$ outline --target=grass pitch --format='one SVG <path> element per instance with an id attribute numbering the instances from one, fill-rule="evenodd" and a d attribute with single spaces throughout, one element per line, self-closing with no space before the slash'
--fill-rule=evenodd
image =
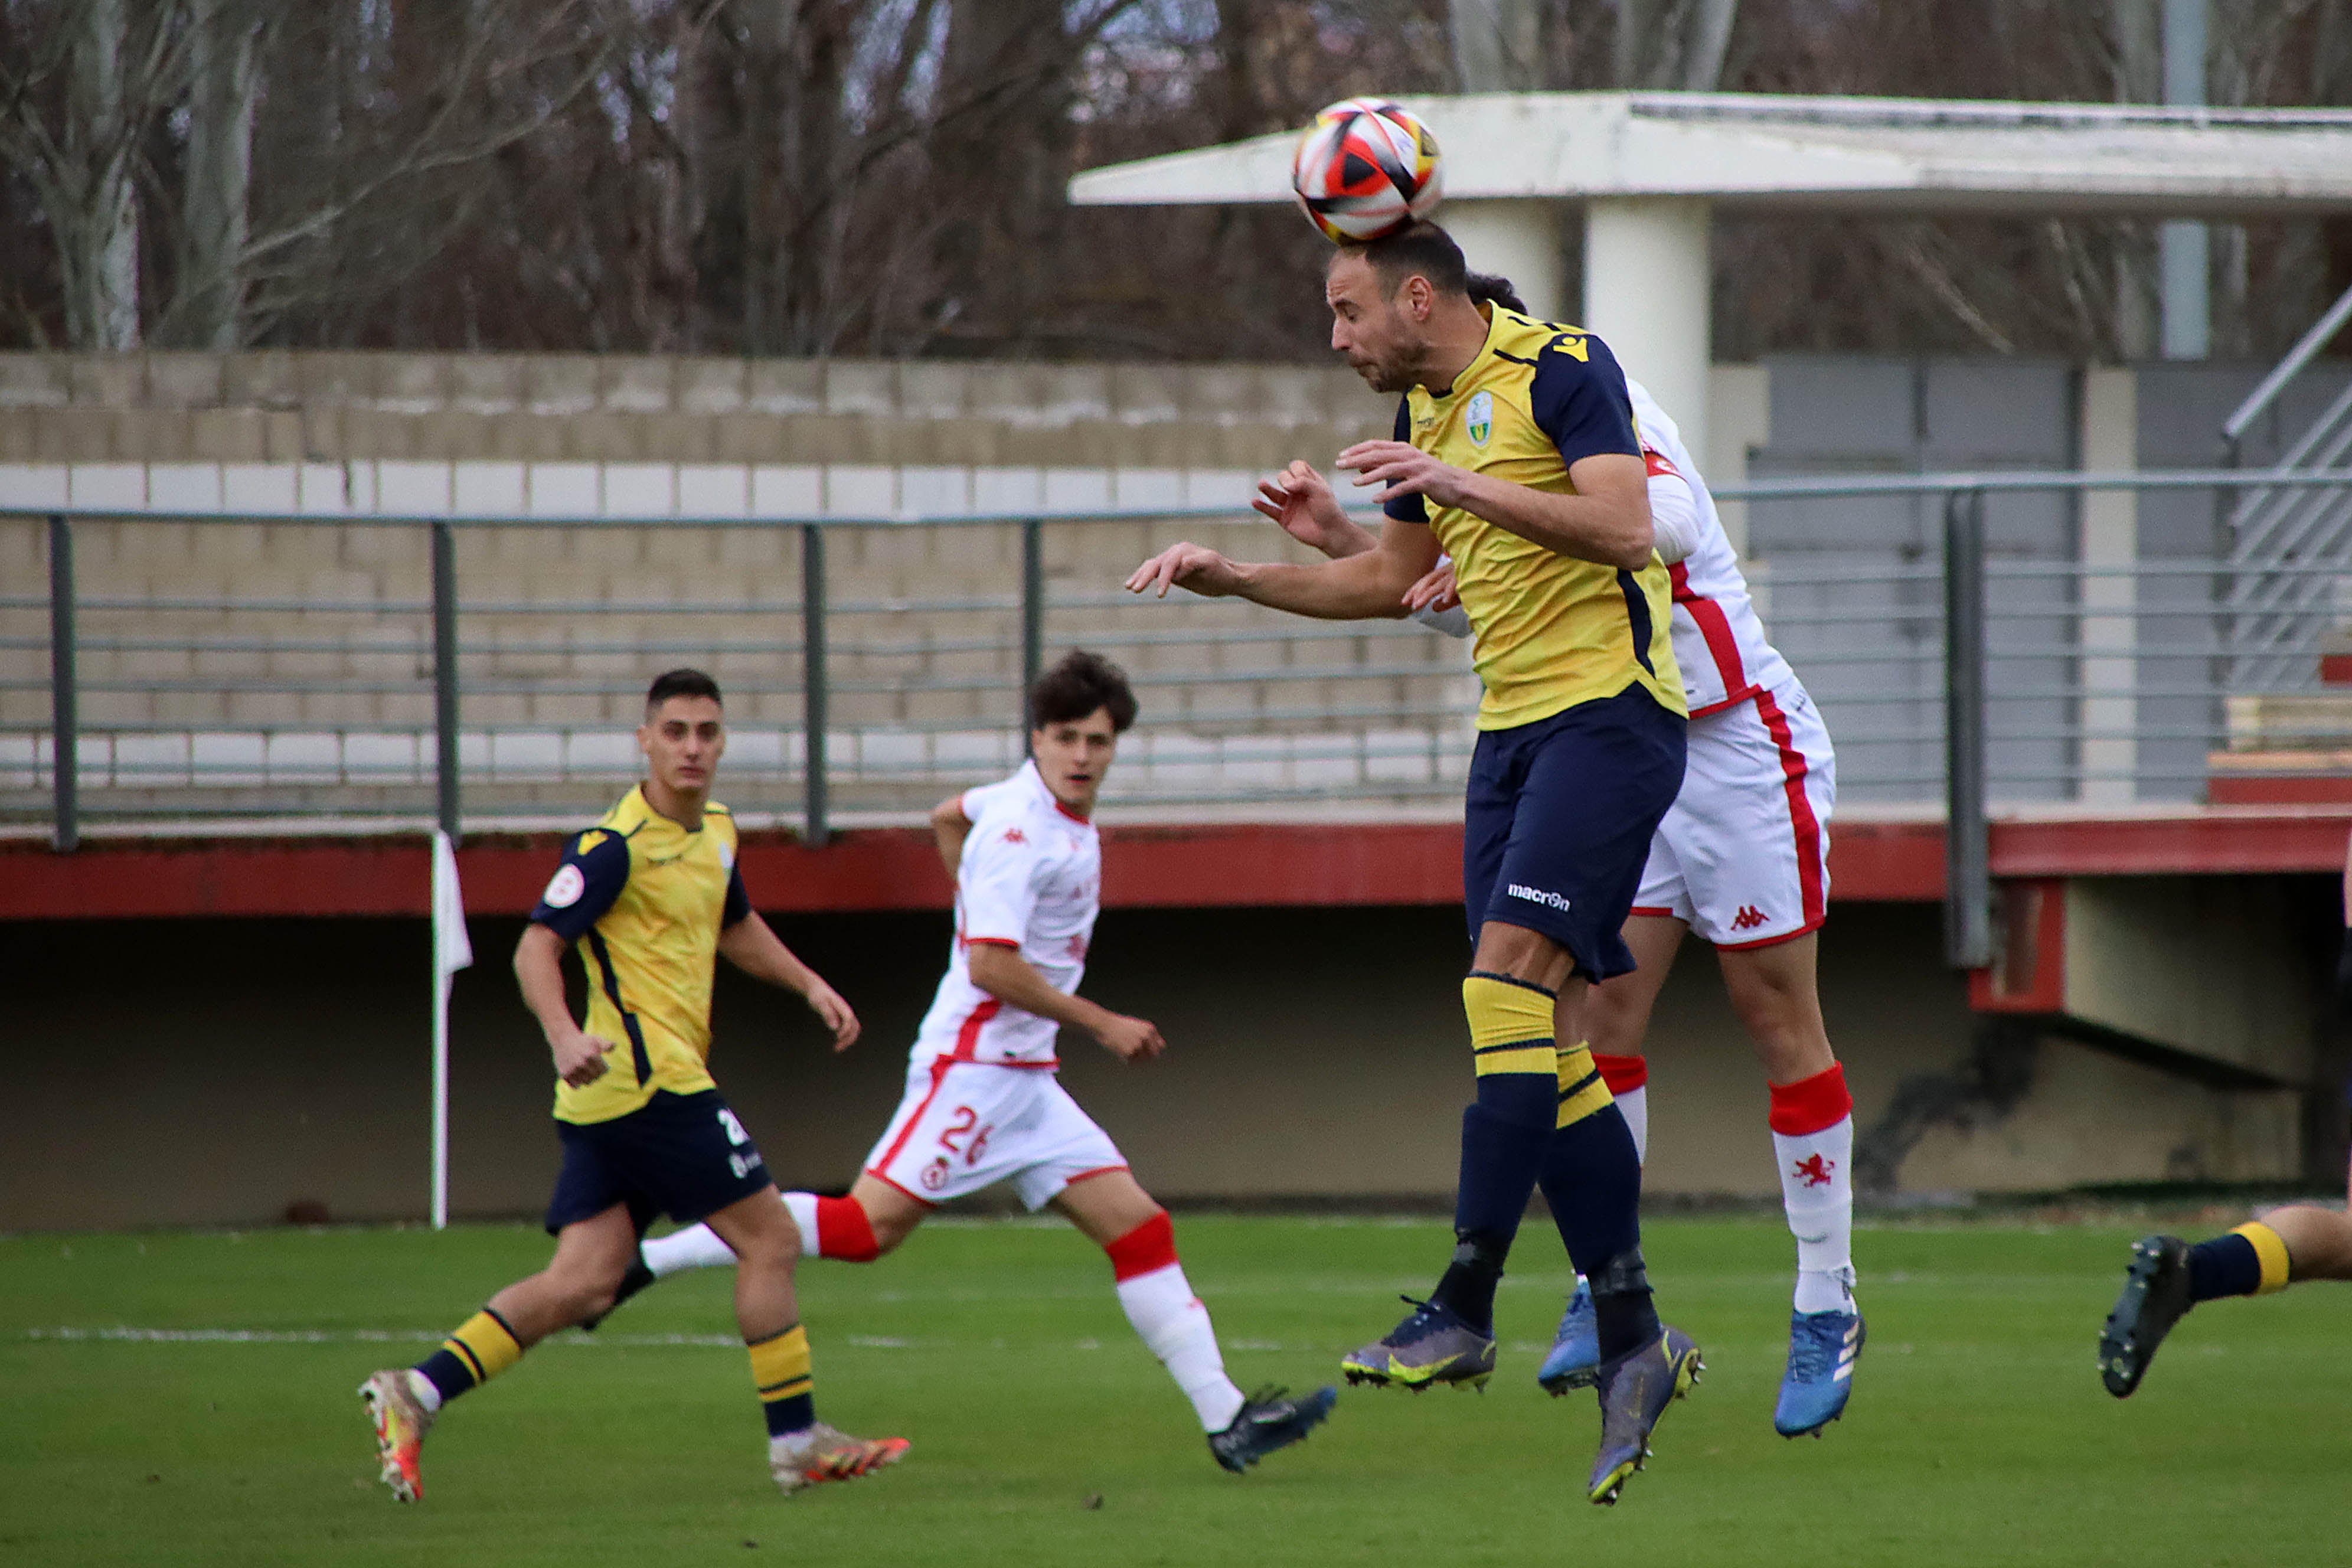
<path id="1" fill-rule="evenodd" d="M 407 1363 L 496 1288 L 541 1263 L 547 1243 L 529 1227 L 0 1237 L 0 1563 L 642 1563 L 1247 1564 L 1507 1563 L 1958 1564 L 2342 1562 L 2342 1479 L 2352 1468 L 2344 1297 L 2323 1287 L 2199 1310 L 2127 1404 L 2098 1388 L 2092 1344 L 2122 1272 L 2126 1230 L 1984 1225 L 1874 1228 L 1857 1237 L 1871 1335 L 1850 1413 L 1822 1441 L 1779 1439 L 1769 1425 L 1785 1342 L 1790 1240 L 1775 1220 L 1656 1220 L 1646 1236 L 1663 1305 L 1706 1346 L 1706 1383 L 1660 1426 L 1656 1458 L 1613 1511 L 1581 1500 L 1598 1425 L 1590 1394 L 1551 1401 L 1531 1381 L 1568 1278 L 1548 1228 L 1532 1224 L 1497 1307 L 1504 1363 L 1489 1394 L 1345 1391 L 1328 1426 L 1243 1479 L 1214 1468 L 1187 1407 L 1123 1321 L 1099 1254 L 1059 1226 L 939 1224 L 875 1267 L 812 1264 L 803 1274 L 823 1415 L 852 1431 L 908 1435 L 915 1449 L 896 1471 L 785 1502 L 773 1495 L 722 1274 L 673 1280 L 623 1309 L 594 1339 L 566 1335 L 451 1411 L 426 1447 L 425 1502 L 404 1510 L 379 1487 L 355 1384 L 376 1365 Z M 1198 1216 L 1180 1220 L 1179 1241 L 1243 1385 L 1333 1382 L 1339 1355 L 1385 1330 L 1441 1267 L 1451 1239 L 1439 1223 Z"/>

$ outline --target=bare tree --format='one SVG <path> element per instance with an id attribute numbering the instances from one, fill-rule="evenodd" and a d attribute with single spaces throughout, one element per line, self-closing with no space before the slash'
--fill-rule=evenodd
<path id="1" fill-rule="evenodd" d="M 1620 86 L 1713 91 L 1720 83 L 1738 9 L 1738 0 L 1614 0 L 1616 28 L 1614 46 L 1615 78 Z"/>
<path id="2" fill-rule="evenodd" d="M 141 341 L 141 229 L 137 194 L 139 145 L 175 89 L 184 52 L 179 20 L 169 5 L 131 7 L 126 0 L 79 0 L 36 37 L 21 65 L 0 79 L 0 152 L 28 178 L 37 195 L 56 243 L 67 336 L 76 345 L 111 350 L 135 348 Z"/>
<path id="3" fill-rule="evenodd" d="M 184 319 L 181 334 L 192 344 L 219 350 L 239 348 L 245 340 L 244 258 L 248 245 L 253 130 L 259 92 L 257 63 L 262 34 L 278 12 L 253 0 L 189 0 L 188 132 L 184 157 L 180 310 Z"/>

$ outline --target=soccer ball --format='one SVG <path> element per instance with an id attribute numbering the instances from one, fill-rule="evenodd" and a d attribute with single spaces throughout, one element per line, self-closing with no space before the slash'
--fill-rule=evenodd
<path id="1" fill-rule="evenodd" d="M 1311 222 L 1334 243 L 1364 243 L 1402 229 L 1433 212 L 1442 198 L 1441 156 L 1435 137 L 1419 118 L 1392 101 L 1353 98 L 1321 110 L 1294 155 L 1293 184 L 1297 199 Z"/>

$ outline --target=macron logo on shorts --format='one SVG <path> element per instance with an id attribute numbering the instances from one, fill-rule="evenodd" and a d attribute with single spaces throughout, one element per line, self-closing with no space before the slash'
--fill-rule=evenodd
<path id="1" fill-rule="evenodd" d="M 1570 900 L 1558 893 L 1514 883 L 1507 886 L 1507 892 L 1508 896 L 1544 905 L 1564 912 L 1571 908 Z"/>

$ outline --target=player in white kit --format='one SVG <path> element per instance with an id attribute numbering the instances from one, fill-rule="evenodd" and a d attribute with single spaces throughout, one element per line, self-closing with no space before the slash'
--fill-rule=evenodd
<path id="1" fill-rule="evenodd" d="M 1687 931 L 1716 947 L 1731 1003 L 1758 1049 L 1770 1088 L 1769 1121 L 1799 1262 L 1790 1353 L 1774 1422 L 1782 1436 L 1817 1435 L 1843 1411 L 1864 1335 L 1851 1263 L 1853 1102 L 1822 1023 L 1815 978 L 1816 934 L 1827 913 L 1827 826 L 1834 801 L 1834 754 L 1828 733 L 1801 681 L 1767 637 L 1713 501 L 1672 419 L 1630 374 L 1627 383 L 1649 468 L 1653 525 L 1672 580 L 1674 646 L 1691 708 L 1684 784 L 1654 836 L 1624 937 L 1638 969 L 1591 987 L 1581 1019 L 1594 1059 L 1645 1155 L 1647 1067 L 1641 1047 L 1657 995 Z M 1580 1280 L 1538 1378 L 1554 1394 L 1591 1383 L 1599 1363 L 1590 1293 Z M 1471 631 L 1452 593 L 1450 563 L 1444 563 L 1408 596 L 1418 619 L 1458 637 Z M 1339 513 L 1336 502 L 1297 537 L 1335 557 L 1371 548 L 1372 535 Z M 1279 521 L 1293 489 L 1324 486 L 1310 467 L 1299 463 L 1265 484 L 1257 510 Z M 1473 275 L 1472 297 L 1519 309 L 1506 281 Z"/>
<path id="2" fill-rule="evenodd" d="M 1029 1210 L 1053 1206 L 1108 1252 L 1120 1302 L 1134 1327 L 1192 1403 L 1217 1463 L 1236 1473 L 1307 1436 L 1336 1402 L 1330 1386 L 1296 1400 L 1275 1389 L 1246 1398 L 1226 1374 L 1209 1314 L 1192 1290 L 1177 1256 L 1170 1216 L 1135 1180 L 1115 1143 L 1057 1082 L 1056 1038 L 1064 1026 L 1085 1032 L 1124 1060 L 1148 1062 L 1166 1047 L 1150 1022 L 1113 1013 L 1076 995 L 1099 906 L 1102 853 L 1090 815 L 1118 739 L 1134 720 L 1137 705 L 1122 672 L 1100 657 L 1076 651 L 1041 677 L 1030 694 L 1032 759 L 1011 777 L 943 801 L 930 818 L 942 857 L 956 879 L 956 929 L 949 963 L 912 1049 L 905 1096 L 846 1197 L 783 1193 L 806 1253 L 865 1263 L 896 1248 L 937 1205 L 1008 1180 Z M 634 1289 L 685 1268 L 733 1265 L 733 1253 L 699 1225 L 644 1244 Z"/>

